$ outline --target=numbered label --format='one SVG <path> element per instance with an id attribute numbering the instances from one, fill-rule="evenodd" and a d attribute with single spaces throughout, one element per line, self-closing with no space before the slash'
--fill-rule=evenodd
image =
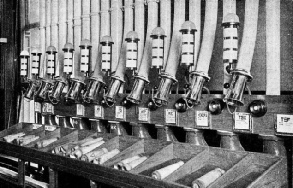
<path id="1" fill-rule="evenodd" d="M 42 124 L 32 124 L 32 129 L 34 130 L 39 128 L 42 127 Z"/>
<path id="2" fill-rule="evenodd" d="M 42 112 L 45 113 L 55 114 L 54 113 L 54 106 L 52 104 L 48 103 L 44 103 L 42 108 Z"/>
<path id="3" fill-rule="evenodd" d="M 42 111 L 41 107 L 41 103 L 37 102 L 35 102 L 35 112 L 37 112 L 41 113 L 42 112 L 41 109 Z"/>
<path id="4" fill-rule="evenodd" d="M 234 130 L 242 130 L 251 131 L 251 127 L 252 123 L 251 114 L 248 113 L 236 112 L 234 114 Z"/>
<path id="5" fill-rule="evenodd" d="M 205 127 L 209 127 L 209 112 L 207 111 L 196 111 L 196 125 L 198 126 Z"/>
<path id="6" fill-rule="evenodd" d="M 173 109 L 165 109 L 165 123 L 168 124 L 177 124 L 177 111 Z"/>
<path id="7" fill-rule="evenodd" d="M 277 114 L 276 131 L 278 133 L 293 134 L 293 115 L 287 115 L 281 114 Z"/>
<path id="8" fill-rule="evenodd" d="M 116 130 L 117 129 L 117 125 L 115 124 L 111 124 L 110 127 L 111 130 Z"/>
<path id="9" fill-rule="evenodd" d="M 138 116 L 139 114 L 138 119 L 140 121 L 144 121 L 149 122 L 150 116 L 150 112 L 148 108 L 144 108 L 140 107 L 138 108 L 139 112 Z"/>
<path id="10" fill-rule="evenodd" d="M 48 131 L 52 131 L 56 130 L 56 126 L 49 125 L 45 125 L 45 130 Z"/>
<path id="11" fill-rule="evenodd" d="M 123 121 L 126 117 L 126 112 L 125 107 L 121 106 L 116 106 L 115 111 L 115 117 L 118 119 L 123 119 Z"/>
<path id="12" fill-rule="evenodd" d="M 103 107 L 99 105 L 95 105 L 94 109 L 95 108 L 94 110 L 95 116 L 97 118 L 104 118 L 104 111 Z"/>
<path id="13" fill-rule="evenodd" d="M 76 107 L 77 107 L 76 112 L 77 116 L 84 116 L 85 112 L 85 108 L 84 105 L 80 104 L 77 104 Z"/>

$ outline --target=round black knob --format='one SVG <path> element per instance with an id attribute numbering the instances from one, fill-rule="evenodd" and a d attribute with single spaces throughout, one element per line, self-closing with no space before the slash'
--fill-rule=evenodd
<path id="1" fill-rule="evenodd" d="M 267 110 L 267 106 L 265 102 L 266 101 L 260 100 L 255 100 L 251 102 L 248 107 L 249 112 L 254 116 L 259 117 L 264 116 L 266 114 Z"/>
<path id="2" fill-rule="evenodd" d="M 125 98 L 121 101 L 121 105 L 125 107 L 127 109 L 129 109 L 132 105 L 133 103 Z"/>
<path id="3" fill-rule="evenodd" d="M 153 100 L 149 100 L 148 104 L 147 104 L 149 109 L 152 111 L 156 110 L 158 108 Z"/>
<path id="4" fill-rule="evenodd" d="M 210 101 L 209 100 L 208 106 L 208 110 L 211 114 L 216 115 L 220 114 L 222 111 L 224 107 L 224 101 L 223 103 L 222 99 L 214 99 Z"/>
<path id="5" fill-rule="evenodd" d="M 181 98 L 177 100 L 175 104 L 175 109 L 179 112 L 186 112 L 187 108 L 187 103 L 185 99 Z"/>
<path id="6" fill-rule="evenodd" d="M 227 73 L 230 74 L 232 69 L 232 65 L 227 65 L 226 68 Z"/>
<path id="7" fill-rule="evenodd" d="M 224 86 L 225 89 L 227 89 L 231 86 L 230 85 L 229 83 L 225 83 Z"/>

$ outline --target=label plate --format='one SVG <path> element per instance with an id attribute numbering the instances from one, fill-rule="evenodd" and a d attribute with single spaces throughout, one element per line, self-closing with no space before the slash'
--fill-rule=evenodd
<path id="1" fill-rule="evenodd" d="M 165 123 L 168 124 L 177 124 L 177 111 L 174 109 L 165 109 Z"/>
<path id="2" fill-rule="evenodd" d="M 125 120 L 126 118 L 126 111 L 125 107 L 121 106 L 116 106 L 115 111 L 115 118 L 120 119 L 121 119 Z"/>
<path id="3" fill-rule="evenodd" d="M 234 112 L 233 117 L 234 115 L 234 124 L 233 128 L 236 132 L 237 130 L 242 131 L 240 130 L 244 131 L 247 131 L 251 132 L 252 130 L 252 121 L 251 114 L 249 113 L 238 112 Z"/>
<path id="4" fill-rule="evenodd" d="M 196 111 L 196 126 L 205 127 L 209 127 L 210 123 L 209 122 L 209 112 L 207 111 Z"/>
<path id="5" fill-rule="evenodd" d="M 139 111 L 138 116 L 138 120 L 141 121 L 149 122 L 150 116 L 150 112 L 148 108 L 139 107 L 138 110 Z"/>
<path id="6" fill-rule="evenodd" d="M 98 118 L 104 118 L 104 111 L 103 107 L 99 105 L 95 105 L 94 108 L 95 117 Z"/>
<path id="7" fill-rule="evenodd" d="M 76 115 L 79 116 L 84 116 L 85 114 L 85 109 L 84 105 L 80 104 L 77 104 L 76 107 Z"/>
<path id="8" fill-rule="evenodd" d="M 275 128 L 277 133 L 292 134 L 293 134 L 293 115 L 277 114 L 276 126 Z"/>

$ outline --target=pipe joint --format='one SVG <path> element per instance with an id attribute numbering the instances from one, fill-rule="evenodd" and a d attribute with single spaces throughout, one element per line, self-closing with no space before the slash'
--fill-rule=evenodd
<path id="1" fill-rule="evenodd" d="M 137 104 L 139 104 L 141 102 L 142 98 L 142 93 L 145 87 L 145 85 L 149 83 L 149 81 L 143 77 L 139 76 L 136 76 L 135 79 L 132 91 L 131 92 L 126 98 L 126 99 L 132 103 Z"/>
<path id="2" fill-rule="evenodd" d="M 44 78 L 42 81 L 41 79 L 41 84 L 38 91 L 37 92 L 36 96 L 41 99 L 44 100 L 46 100 L 48 97 L 48 92 L 53 88 L 51 88 L 53 84 L 54 83 L 50 80 L 45 80 Z"/>
<path id="3" fill-rule="evenodd" d="M 177 82 L 177 81 L 174 77 L 169 75 L 165 73 L 166 74 L 162 73 L 164 74 L 161 74 L 161 81 L 159 87 L 157 91 L 153 97 L 153 101 L 156 106 L 161 107 L 163 105 L 167 105 L 170 91 L 173 84 Z"/>
<path id="4" fill-rule="evenodd" d="M 104 98 L 102 102 L 102 104 L 106 104 L 104 105 L 111 107 L 116 103 L 116 98 L 121 86 L 123 86 L 121 85 L 125 83 L 124 82 L 120 77 L 114 76 L 113 75 L 111 81 L 110 86 L 107 92 L 103 98 Z"/>
<path id="5" fill-rule="evenodd" d="M 243 97 L 243 93 L 246 86 L 246 83 L 251 81 L 252 80 L 252 76 L 245 70 L 239 69 L 235 69 L 237 70 L 232 71 L 232 80 L 230 86 L 224 99 L 222 100 L 225 102 L 229 105 L 234 106 L 243 106 L 244 104 Z"/>
<path id="6" fill-rule="evenodd" d="M 83 101 L 86 103 L 97 103 L 98 99 L 98 96 L 101 90 L 105 84 L 105 83 L 96 79 L 89 79 L 89 83 L 87 87 L 84 95 L 83 96 Z"/>
<path id="7" fill-rule="evenodd" d="M 52 92 L 51 91 L 48 95 L 48 98 L 52 104 L 58 104 L 60 102 L 61 98 L 62 92 L 64 88 L 67 84 L 66 82 L 60 79 L 61 80 L 56 80 L 53 87 Z"/>
<path id="8" fill-rule="evenodd" d="M 40 86 L 40 84 L 39 80 L 33 80 L 35 81 L 30 81 L 29 84 L 29 86 L 24 95 L 25 98 L 32 100 L 33 98 L 36 94 Z"/>
<path id="9" fill-rule="evenodd" d="M 72 103 L 76 103 L 80 102 L 81 97 L 81 93 L 85 85 L 84 83 L 78 80 L 74 79 L 74 81 L 72 78 L 72 82 L 70 87 L 68 91 L 65 96 L 65 99 L 66 103 L 70 104 Z"/>
<path id="10" fill-rule="evenodd" d="M 204 83 L 207 81 L 209 81 L 210 77 L 206 74 L 202 72 L 192 72 L 191 74 L 190 72 L 191 78 L 191 82 L 190 89 L 187 93 L 186 96 L 186 100 L 188 103 L 190 107 L 193 107 L 195 105 L 201 104 L 200 103 L 201 97 Z"/>

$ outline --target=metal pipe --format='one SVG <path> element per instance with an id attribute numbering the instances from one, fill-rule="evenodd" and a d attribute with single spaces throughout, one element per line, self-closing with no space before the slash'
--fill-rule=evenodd
<path id="1" fill-rule="evenodd" d="M 195 25 L 197 30 L 198 31 L 194 33 L 194 65 L 189 69 L 194 72 L 198 61 L 198 59 L 201 43 L 200 44 L 201 40 L 201 0 L 190 0 L 189 3 L 189 20 L 193 22 Z"/>
<path id="2" fill-rule="evenodd" d="M 51 3 L 51 16 L 50 14 L 51 18 L 51 40 L 50 45 L 54 46 L 56 49 L 58 53 L 59 42 L 58 44 L 59 37 L 58 39 L 58 29 L 59 31 L 58 24 L 58 9 L 59 5 L 58 4 L 58 0 L 52 0 Z M 58 67 L 57 65 L 56 67 Z"/>
<path id="3" fill-rule="evenodd" d="M 265 4 L 266 10 L 266 72 L 266 94 L 269 95 L 280 95 L 281 85 L 280 87 L 281 79 L 280 81 L 281 72 L 280 74 L 281 67 L 280 42 L 280 36 L 281 38 L 280 31 L 280 0 L 266 0 L 266 6 Z"/>
<path id="4" fill-rule="evenodd" d="M 243 92 L 247 82 L 250 82 L 252 79 L 250 72 L 252 61 L 256 40 L 257 28 L 258 16 L 259 0 L 245 0 L 245 15 L 244 28 L 242 42 L 239 54 L 238 62 L 236 68 L 232 73 L 232 80 L 230 86 L 224 100 L 229 105 L 235 106 L 239 106 L 244 104 L 243 99 Z"/>
<path id="5" fill-rule="evenodd" d="M 45 7 L 46 23 L 45 28 L 46 26 L 46 35 L 45 39 L 46 39 L 45 47 L 47 47 L 51 45 L 51 0 L 46 0 L 45 3 L 46 1 Z M 41 12 L 42 15 L 45 12 Z M 44 53 L 43 50 L 42 52 Z"/>
<path id="6" fill-rule="evenodd" d="M 135 77 L 135 81 L 131 92 L 127 97 L 126 99 L 132 102 L 132 103 L 139 104 L 141 100 L 141 96 L 146 83 L 149 83 L 149 79 L 148 79 L 150 67 L 151 67 L 152 59 L 152 54 L 151 56 L 152 50 L 152 40 L 151 35 L 156 34 L 158 34 L 153 32 L 153 28 L 157 28 L 156 27 L 158 23 L 158 3 L 154 1 L 148 1 L 148 19 L 147 32 L 146 36 L 147 36 L 144 50 L 142 58 L 141 63 L 137 63 L 139 64 L 137 75 Z"/>
<path id="7" fill-rule="evenodd" d="M 67 62 L 66 51 L 64 57 L 64 53 L 60 53 L 62 52 L 64 43 L 66 47 L 67 23 L 66 25 L 67 9 L 67 1 L 59 1 L 58 7 L 59 7 L 58 11 L 59 17 L 58 23 L 59 27 L 58 40 L 58 60 L 56 64 L 56 71 L 54 85 L 52 90 L 53 91 L 48 94 L 48 97 L 51 102 L 51 103 L 56 104 L 61 100 L 61 95 L 65 87 L 68 87 L 67 74 L 63 71 L 67 71 L 64 68 L 64 62 L 69 63 Z M 53 17 L 53 13 L 52 11 L 52 15 Z"/>
<path id="8" fill-rule="evenodd" d="M 90 40 L 91 38 L 91 34 L 90 23 L 91 19 L 90 18 L 90 14 L 91 0 L 82 0 L 82 16 L 81 14 L 82 22 L 82 40 L 85 39 L 86 39 Z"/>
<path id="9" fill-rule="evenodd" d="M 199 146 L 208 146 L 208 145 L 205 140 L 203 136 L 203 131 L 198 129 L 188 128 L 184 128 L 184 129 L 186 132 L 186 142 L 189 143 Z"/>
<path id="10" fill-rule="evenodd" d="M 200 99 L 203 86 L 205 82 L 209 80 L 208 72 L 211 58 L 214 45 L 216 27 L 217 25 L 218 1 L 219 0 L 208 0 L 206 1 L 205 12 L 205 17 L 203 34 L 203 38 L 199 55 L 198 60 L 196 67 L 194 71 L 190 73 L 191 84 L 190 89 L 186 94 L 186 98 L 188 102 L 192 106 L 200 103 Z"/>
<path id="11" fill-rule="evenodd" d="M 148 132 L 147 124 L 137 123 L 131 123 L 132 127 L 132 135 L 139 138 L 144 139 L 146 139 L 151 138 L 151 137 Z"/>
<path id="12" fill-rule="evenodd" d="M 67 42 L 70 43 L 74 44 L 73 33 L 73 13 L 74 9 L 73 4 L 74 1 L 69 0 L 68 2 L 67 0 Z"/>
<path id="13" fill-rule="evenodd" d="M 123 32 L 121 32 L 123 29 L 123 16 L 121 8 L 122 8 L 122 1 L 120 0 L 111 0 L 111 34 L 109 33 L 103 33 L 105 34 L 100 36 L 111 35 L 112 38 L 114 43 L 114 44 L 112 48 L 112 57 L 111 72 L 114 72 L 117 66 L 117 65 L 119 58 L 119 53 L 121 49 L 122 39 L 123 35 L 122 37 Z"/>
<path id="14" fill-rule="evenodd" d="M 109 1 L 102 1 L 100 6 L 99 2 L 95 2 L 96 8 L 92 8 L 92 13 L 95 17 L 97 19 L 101 18 L 101 22 L 97 21 L 92 18 L 92 24 L 94 20 L 94 27 L 92 33 L 92 40 L 94 42 L 93 46 L 92 61 L 96 61 L 92 64 L 96 64 L 95 65 L 93 73 L 89 79 L 84 96 L 83 97 L 84 102 L 89 103 L 96 103 L 98 99 L 97 98 L 100 91 L 105 84 L 103 76 L 104 76 L 103 69 L 103 57 L 107 55 L 107 59 L 111 58 L 111 53 L 107 54 L 103 54 L 103 45 L 109 44 L 108 48 L 112 51 L 112 47 L 113 42 L 111 37 L 109 37 L 110 33 L 110 17 L 109 13 L 110 7 Z M 118 14 L 117 17 L 122 19 L 122 18 L 122 12 L 120 16 L 119 12 L 121 7 L 117 7 L 113 8 L 113 6 L 117 6 L 115 4 L 112 4 L 112 11 L 113 14 L 111 18 L 115 21 L 117 21 L 117 25 L 122 24 L 122 20 L 121 19 L 121 23 L 118 23 L 118 20 L 114 19 L 116 13 Z M 113 31 L 115 31 L 115 22 L 112 23 L 113 27 Z M 118 36 L 121 32 L 117 31 Z M 96 42 L 101 41 L 100 44 L 96 43 Z M 100 37 L 95 34 L 100 34 Z M 102 27 L 99 26 L 100 22 Z M 117 0 L 117 5 L 119 2 Z M 101 5 L 101 10 L 99 9 Z M 106 63 L 111 63 L 110 61 Z M 118 37 L 117 40 L 120 38 Z M 98 33 L 95 32 L 98 31 Z M 100 17 L 99 15 L 100 12 Z"/>
<path id="15" fill-rule="evenodd" d="M 139 67 L 141 62 L 141 60 L 143 56 L 144 47 L 145 39 L 145 29 L 144 25 L 145 23 L 144 2 L 146 1 L 142 0 L 135 0 L 134 9 L 135 7 L 135 30 L 137 33 L 140 40 L 139 44 L 138 45 L 138 51 L 137 49 L 138 56 L 137 54 L 138 58 L 137 57 L 138 62 L 137 67 Z"/>
<path id="16" fill-rule="evenodd" d="M 225 18 L 227 15 L 232 13 L 232 14 L 236 15 L 236 0 L 223 0 L 223 24 L 225 19 L 226 21 L 226 18 Z M 230 64 L 234 62 L 228 62 L 224 60 L 223 64 L 224 66 L 224 77 L 223 81 L 224 85 L 223 92 L 225 95 L 227 92 L 227 87 L 229 86 L 228 82 L 229 84 L 231 81 L 231 74 L 230 70 L 227 70 L 227 66 L 232 65 Z M 236 62 L 233 63 L 236 63 L 237 61 L 237 53 L 239 52 L 233 52 L 236 53 Z M 224 51 L 223 52 L 223 57 L 225 56 L 224 53 L 228 53 Z M 233 40 L 234 39 L 229 39 L 229 41 Z M 225 39 L 224 37 L 224 41 L 225 43 Z M 237 44 L 238 46 L 238 41 Z M 238 40 L 237 38 L 236 40 Z M 232 51 L 231 53 L 233 53 Z M 238 48 L 237 49 L 238 51 Z"/>
<path id="17" fill-rule="evenodd" d="M 91 18 L 90 24 L 91 34 L 92 49 L 91 64 L 91 71 L 94 71 L 96 63 L 97 63 L 98 55 L 98 50 L 100 39 L 100 29 L 102 29 L 100 26 L 100 13 L 99 15 L 100 9 L 100 1 L 98 0 L 92 0 L 91 3 L 91 14 L 90 12 Z"/>
<path id="18" fill-rule="evenodd" d="M 111 78 L 111 82 L 108 90 L 104 97 L 103 103 L 107 105 L 107 106 L 111 106 L 115 104 L 116 100 L 116 97 L 119 91 L 119 90 L 124 83 L 125 82 L 124 77 L 124 76 L 126 69 L 126 53 L 127 43 L 125 40 L 128 36 L 128 32 L 133 31 L 133 17 L 132 0 L 126 0 L 125 3 L 124 7 L 125 13 L 125 17 L 124 24 L 125 22 L 124 29 L 124 39 L 121 50 L 120 49 L 120 54 L 117 67 L 116 68 L 115 72 Z"/>
<path id="19" fill-rule="evenodd" d="M 157 138 L 158 140 L 167 141 L 173 141 L 171 142 L 177 141 L 177 139 L 174 135 L 173 131 L 167 126 L 161 125 L 156 124 L 155 126 L 157 130 Z"/>
<path id="20" fill-rule="evenodd" d="M 169 53 L 170 48 L 171 36 L 171 1 L 167 0 L 160 0 L 160 26 L 164 31 L 165 35 L 164 42 L 164 53 L 163 62 L 164 60 L 163 67 L 163 71 L 165 67 L 166 66 Z"/>
<path id="21" fill-rule="evenodd" d="M 264 153 L 268 153 L 277 156 L 285 156 L 287 155 L 285 146 L 284 145 L 284 139 L 281 138 L 273 135 L 259 135 L 259 136 L 263 141 L 263 151 Z"/>
<path id="22" fill-rule="evenodd" d="M 223 148 L 224 148 L 236 151 L 244 151 L 244 149 L 241 144 L 239 138 L 240 137 L 236 134 L 232 132 L 222 131 L 219 130 L 217 131 L 220 136 L 221 134 L 221 140 L 220 147 Z"/>
<path id="23" fill-rule="evenodd" d="M 161 81 L 158 89 L 153 98 L 154 98 L 153 102 L 158 106 L 166 105 L 168 101 L 169 92 L 170 92 L 172 84 L 178 81 L 176 79 L 176 74 L 179 63 L 181 48 L 181 43 L 182 39 L 180 31 L 180 27 L 183 22 L 184 22 L 185 18 L 185 1 L 175 0 L 174 5 L 174 15 L 173 28 L 173 32 L 171 44 L 169 53 L 168 58 L 164 72 L 160 75 L 161 77 Z"/>

